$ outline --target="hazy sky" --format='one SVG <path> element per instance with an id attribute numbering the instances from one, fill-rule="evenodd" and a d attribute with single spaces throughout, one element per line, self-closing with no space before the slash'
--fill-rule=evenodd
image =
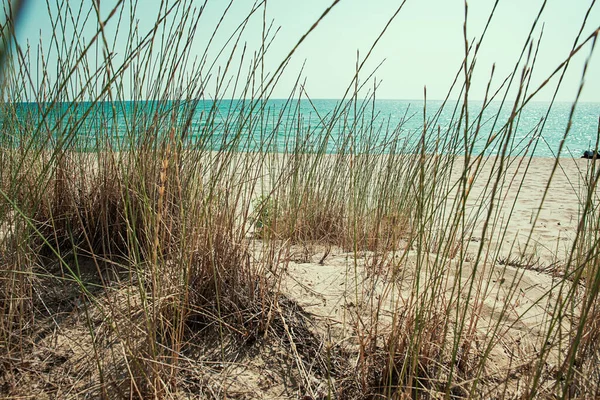
<path id="1" fill-rule="evenodd" d="M 380 62 L 385 62 L 374 75 L 381 83 L 377 91 L 377 98 L 400 99 L 422 99 L 425 84 L 429 100 L 444 98 L 464 57 L 463 23 L 465 10 L 463 0 L 407 0 L 403 8 L 373 52 L 361 75 L 363 81 Z M 275 98 L 287 97 L 303 63 L 307 93 L 314 98 L 341 98 L 355 71 L 357 52 L 363 57 L 401 2 L 389 0 L 342 0 L 299 48 L 274 93 Z M 513 68 L 542 3 L 538 0 L 500 0 L 498 7 L 478 56 L 470 98 L 482 100 L 493 62 L 496 68 L 492 87 L 497 87 Z M 533 74 L 532 85 L 537 87 L 568 55 L 592 0 L 549 0 L 533 36 L 539 38 L 543 23 L 543 37 Z M 299 39 L 330 4 L 331 0 L 268 0 L 266 7 L 267 21 L 280 28 L 266 58 L 265 70 L 273 72 Z M 39 42 L 40 33 L 47 43 L 51 29 L 45 0 L 30 0 L 17 36 L 21 44 Z M 214 0 L 206 6 L 192 50 L 201 55 L 207 40 L 228 1 Z M 494 0 L 471 0 L 468 5 L 468 37 L 470 41 L 480 36 L 493 5 Z M 574 100 L 583 70 L 583 63 L 592 48 L 588 45 L 572 62 L 558 97 L 562 101 Z M 600 57 L 597 50 L 591 59 L 581 100 L 600 102 Z M 222 43 L 248 12 L 254 3 L 249 0 L 235 0 L 215 42 Z M 159 0 L 139 0 L 135 18 L 139 20 L 140 30 L 149 29 L 156 19 Z M 244 37 L 249 49 L 259 49 L 263 14 L 262 9 L 252 17 Z M 582 38 L 587 37 L 600 26 L 600 6 L 596 5 L 590 13 Z M 101 8 L 105 13 L 113 6 L 115 0 L 102 0 Z M 552 84 L 538 99 L 548 101 L 553 91 Z M 117 40 L 114 53 L 125 53 Z M 204 2 L 197 1 L 194 6 L 200 7 Z M 83 0 L 89 6 L 91 0 Z"/>

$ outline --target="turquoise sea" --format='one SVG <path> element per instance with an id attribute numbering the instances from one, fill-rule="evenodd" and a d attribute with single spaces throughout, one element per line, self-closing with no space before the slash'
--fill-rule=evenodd
<path id="1" fill-rule="evenodd" d="M 1 108 L 3 140 L 18 143 L 26 132 L 51 144 L 60 141 L 74 142 L 78 149 L 91 151 L 101 146 L 128 147 L 171 135 L 187 146 L 200 146 L 214 150 L 226 148 L 241 151 L 309 151 L 348 152 L 378 151 L 413 152 L 420 151 L 420 145 L 425 144 L 427 152 L 444 152 L 465 153 L 465 145 L 472 153 L 499 154 L 505 143 L 500 139 L 508 137 L 507 151 L 513 155 L 525 154 L 543 157 L 554 157 L 564 139 L 561 157 L 579 157 L 584 151 L 595 147 L 599 133 L 600 103 L 577 103 L 571 118 L 572 104 L 535 102 L 527 104 L 511 124 L 507 124 L 513 108 L 513 104 L 492 102 L 482 111 L 483 102 L 470 101 L 468 118 L 461 114 L 461 106 L 456 102 L 428 101 L 424 108 L 423 101 L 387 100 L 344 102 L 337 100 L 303 100 L 253 101 L 246 100 L 146 101 L 55 103 L 21 103 Z"/>

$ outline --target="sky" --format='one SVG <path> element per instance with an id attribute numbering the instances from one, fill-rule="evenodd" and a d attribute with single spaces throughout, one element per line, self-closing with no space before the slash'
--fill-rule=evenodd
<path id="1" fill-rule="evenodd" d="M 465 14 L 465 0 L 407 0 L 380 40 L 359 74 L 359 83 L 364 83 L 373 71 L 377 86 L 376 97 L 382 99 L 423 99 L 425 86 L 428 99 L 444 99 L 465 56 L 465 39 L 463 33 Z M 355 73 L 358 55 L 361 62 L 402 1 L 389 0 L 341 0 L 319 24 L 299 47 L 271 95 L 272 99 L 289 97 L 300 72 L 307 94 L 312 98 L 338 99 L 343 96 Z M 499 0 L 496 11 L 478 53 L 469 94 L 469 99 L 484 99 L 493 64 L 495 68 L 491 86 L 496 89 L 514 68 L 544 0 Z M 273 32 L 278 29 L 264 61 L 266 74 L 274 72 L 298 41 L 331 4 L 331 0 L 268 0 L 251 17 L 242 38 L 250 54 L 260 48 L 263 26 L 263 13 Z M 535 42 L 542 36 L 529 87 L 536 88 L 568 57 L 592 0 L 548 0 L 534 32 Z M 57 53 L 48 50 L 52 31 L 50 12 L 56 15 L 57 5 L 45 0 L 29 0 L 16 32 L 19 45 L 35 47 L 41 41 L 50 65 Z M 193 43 L 189 47 L 190 59 L 201 56 L 216 25 L 229 1 L 213 0 L 205 5 Z M 221 24 L 209 52 L 209 57 L 216 57 L 218 50 L 249 12 L 255 3 L 249 0 L 234 0 Z M 590 42 L 572 59 L 557 97 L 558 101 L 574 101 L 580 84 L 584 63 L 590 55 Z M 467 23 L 467 38 L 470 44 L 478 41 L 494 4 L 493 0 L 473 0 L 468 2 Z M 579 101 L 600 102 L 600 56 L 597 48 L 590 57 L 585 82 Z M 161 0 L 139 0 L 133 18 L 140 32 L 150 31 L 157 17 Z M 600 5 L 595 5 L 589 14 L 580 42 L 600 27 Z M 127 53 L 126 42 L 118 37 L 111 49 L 117 63 L 120 56 Z M 558 76 L 535 99 L 543 101 L 551 100 Z M 101 0 L 100 13 L 106 17 L 117 0 Z M 67 2 L 75 9 L 90 9 L 92 0 Z M 226 64 L 228 52 L 216 60 L 214 72 Z M 116 17 L 106 25 L 107 32 L 116 32 Z M 192 1 L 187 7 L 200 9 L 205 1 Z M 95 28 L 91 26 L 84 30 L 84 36 L 91 37 Z M 72 31 L 66 30 L 62 35 L 73 39 Z M 125 9 L 130 10 L 130 0 L 125 0 Z M 206 87 L 209 98 L 213 82 Z M 234 60 L 241 58 L 239 46 Z M 372 89 L 374 83 L 370 81 L 365 86 Z M 191 69 L 191 62 L 181 69 Z M 123 35 L 122 23 L 118 35 Z"/>

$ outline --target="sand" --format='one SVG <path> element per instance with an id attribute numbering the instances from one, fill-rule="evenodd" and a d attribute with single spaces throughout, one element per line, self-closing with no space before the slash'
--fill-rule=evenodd
<path id="1" fill-rule="evenodd" d="M 322 358 L 303 354 L 299 344 L 290 347 L 289 342 L 306 340 L 320 350 L 344 348 L 350 356 L 345 367 L 351 375 L 358 365 L 358 344 L 368 336 L 383 338 L 400 322 L 411 335 L 410 321 L 399 321 L 398 316 L 415 309 L 417 303 L 427 311 L 427 318 L 444 318 L 438 312 L 449 311 L 449 325 L 456 329 L 456 320 L 464 315 L 468 329 L 462 336 L 471 338 L 469 347 L 462 351 L 471 366 L 477 366 L 481 354 L 488 352 L 486 365 L 480 372 L 481 387 L 487 398 L 502 393 L 509 397 L 518 397 L 526 389 L 518 384 L 522 373 L 539 361 L 539 349 L 548 341 L 570 338 L 568 319 L 548 338 L 548 325 L 560 298 L 561 282 L 582 213 L 580 200 L 585 194 L 585 177 L 593 161 L 561 158 L 550 188 L 545 188 L 555 160 L 540 158 L 511 158 L 506 176 L 494 197 L 493 221 L 484 232 L 492 186 L 486 184 L 496 158 L 485 158 L 481 175 L 474 178 L 465 210 L 472 223 L 458 245 L 463 247 L 451 257 L 441 259 L 434 252 L 420 253 L 408 247 L 382 258 L 371 252 L 357 252 L 322 245 L 292 246 L 282 254 L 277 272 L 281 294 L 299 310 L 298 321 L 285 323 L 281 341 L 258 340 L 256 345 L 243 350 L 235 342 L 215 349 L 213 338 L 198 339 L 199 354 L 182 357 L 186 379 L 182 386 L 198 384 L 207 396 L 250 398 L 318 398 L 341 386 L 340 382 L 322 375 L 317 367 Z M 81 307 L 75 307 L 38 345 L 48 350 L 29 355 L 29 365 L 43 364 L 42 379 L 39 372 L 22 372 L 20 384 L 31 384 L 28 389 L 16 393 L 69 395 L 69 389 L 56 391 L 56 387 L 74 385 L 85 391 L 95 387 L 98 379 L 90 337 Z M 540 393 L 550 393 L 555 382 L 552 375 L 560 366 L 564 348 L 553 346 L 543 357 L 548 375 Z M 107 367 L 123 360 L 120 343 L 109 343 L 105 349 Z M 102 333 L 109 322 L 102 313 L 93 310 L 89 317 Z M 437 277 L 442 286 L 435 292 L 439 298 L 429 298 L 429 284 Z M 442 354 L 437 362 L 442 368 L 439 373 L 442 378 L 448 371 L 443 370 L 447 356 Z M 260 245 L 257 241 L 254 256 L 259 257 Z M 570 313 L 577 313 L 579 305 L 573 304 Z M 49 358 L 57 358 L 61 362 L 45 363 Z M 475 262 L 481 249 L 480 263 Z M 451 341 L 453 330 L 446 335 Z M 461 178 L 455 173 L 452 180 Z M 226 360 L 218 361 L 225 354 Z"/>
<path id="2" fill-rule="evenodd" d="M 474 353 L 488 351 L 489 357 L 481 379 L 488 382 L 503 381 L 517 368 L 528 368 L 539 360 L 539 351 L 545 341 L 571 337 L 570 326 L 566 321 L 547 338 L 549 323 L 564 289 L 562 278 L 582 213 L 580 198 L 586 195 L 585 180 L 593 161 L 561 158 L 550 186 L 545 188 L 556 160 L 540 158 L 510 158 L 505 180 L 501 179 L 502 187 L 498 187 L 493 213 L 495 223 L 490 223 L 484 235 L 483 230 L 490 202 L 482 199 L 481 194 L 492 189 L 485 181 L 492 170 L 495 158 L 486 159 L 480 176 L 475 179 L 466 207 L 467 215 L 474 216 L 470 233 L 464 239 L 463 261 L 458 259 L 460 253 L 453 259 L 439 260 L 434 253 L 419 256 L 416 251 L 408 249 L 395 255 L 399 269 L 395 284 L 390 284 L 390 278 L 373 273 L 373 254 L 361 252 L 358 260 L 355 253 L 339 249 L 331 251 L 321 264 L 326 249 L 313 249 L 314 254 L 306 259 L 290 263 L 284 282 L 285 292 L 325 326 L 328 337 L 341 341 L 369 331 L 375 323 L 382 336 L 391 325 L 391 319 L 399 310 L 414 306 L 416 288 L 420 287 L 422 297 L 427 297 L 427 284 L 436 273 L 443 277 L 445 298 L 434 299 L 429 304 L 439 303 L 444 310 L 453 309 L 447 305 L 460 294 L 462 301 L 457 307 L 466 307 L 466 321 L 475 321 L 473 335 Z M 545 355 L 547 371 L 555 371 L 560 367 L 561 353 L 556 346 Z M 519 387 L 520 374 L 515 374 L 509 381 L 505 395 L 517 397 L 523 394 L 524 387 Z M 474 263 L 481 246 L 482 251 L 479 264 Z M 543 389 L 553 390 L 548 383 Z M 499 237 L 498 232 L 505 232 L 504 237 Z M 492 385 L 489 396 L 495 393 Z M 577 313 L 577 306 L 569 312 Z M 452 179 L 460 179 L 456 173 Z M 470 291 L 473 282 L 475 290 Z M 593 195 L 598 199 L 598 191 Z"/>
<path id="3" fill-rule="evenodd" d="M 543 158 L 513 158 L 508 160 L 507 177 L 501 180 L 503 187 L 498 188 L 496 209 L 493 214 L 497 223 L 489 226 L 485 237 L 473 238 L 492 241 L 491 246 L 500 249 L 500 257 L 505 259 L 524 258 L 541 268 L 557 263 L 564 262 L 571 249 L 582 214 L 582 205 L 587 195 L 587 187 L 585 183 L 591 172 L 590 168 L 594 167 L 594 161 L 583 159 L 560 158 L 549 186 L 548 182 L 555 164 L 555 159 Z M 471 210 L 477 210 L 480 204 L 478 195 L 486 190 L 490 190 L 490 185 L 486 185 L 484 179 L 488 176 L 495 158 L 489 158 L 484 165 L 481 177 L 476 180 L 468 205 Z M 477 228 L 481 231 L 486 215 L 482 212 L 476 219 Z M 597 190 L 592 195 L 596 201 L 600 192 Z M 500 242 L 498 232 L 506 232 Z M 600 163 L 595 167 L 600 169 Z M 486 212 L 489 206 L 484 208 Z"/>

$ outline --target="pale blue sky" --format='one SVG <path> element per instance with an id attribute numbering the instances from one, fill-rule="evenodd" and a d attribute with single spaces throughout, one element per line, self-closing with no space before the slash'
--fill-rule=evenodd
<path id="1" fill-rule="evenodd" d="M 382 82 L 377 91 L 377 98 L 400 99 L 423 99 L 423 85 L 427 85 L 428 99 L 443 99 L 464 57 L 463 25 L 464 15 L 464 0 L 409 0 L 378 45 L 363 73 L 363 79 L 385 58 L 385 62 L 375 75 Z M 287 97 L 302 65 L 306 61 L 304 72 L 308 94 L 314 98 L 338 98 L 342 96 L 354 73 L 357 49 L 363 57 L 400 2 L 390 0 L 342 0 L 300 47 L 272 96 L 276 98 Z M 500 0 L 498 8 L 478 57 L 470 98 L 482 100 L 492 64 L 497 64 L 493 86 L 497 86 L 513 68 L 542 1 L 538 0 Z M 591 0 L 549 0 L 541 20 L 544 24 L 544 33 L 531 85 L 537 86 L 567 57 Z M 293 46 L 331 2 L 327 0 L 268 0 L 267 5 L 267 20 L 273 20 L 276 27 L 281 27 L 266 59 L 266 71 L 273 71 Z M 37 43 L 41 32 L 43 42 L 48 45 L 51 30 L 45 0 L 29 0 L 29 5 L 19 30 L 19 43 Z M 192 48 L 195 54 L 202 54 L 206 41 L 227 1 L 215 0 L 208 3 Z M 573 60 L 558 98 L 562 101 L 573 101 L 579 84 L 585 59 L 589 53 L 589 45 Z M 490 0 L 469 1 L 468 34 L 470 40 L 480 35 L 494 1 Z M 581 100 L 600 102 L 600 56 L 596 50 L 590 64 Z M 231 32 L 252 6 L 252 1 L 236 0 L 224 22 L 218 41 L 225 41 L 226 33 Z M 159 0 L 140 0 L 136 14 L 141 31 L 148 30 L 156 17 Z M 259 49 L 263 16 L 261 9 L 252 19 L 244 37 L 250 49 Z M 583 37 L 587 36 L 600 26 L 600 6 L 596 5 L 589 16 Z M 539 95 L 538 100 L 548 100 L 553 92 L 553 85 Z M 102 11 L 107 12 L 115 0 L 102 0 Z M 125 53 L 118 41 L 114 53 Z M 538 38 L 542 27 L 540 23 L 534 34 Z M 91 0 L 83 0 L 88 8 Z M 204 3 L 196 1 L 198 8 Z"/>

